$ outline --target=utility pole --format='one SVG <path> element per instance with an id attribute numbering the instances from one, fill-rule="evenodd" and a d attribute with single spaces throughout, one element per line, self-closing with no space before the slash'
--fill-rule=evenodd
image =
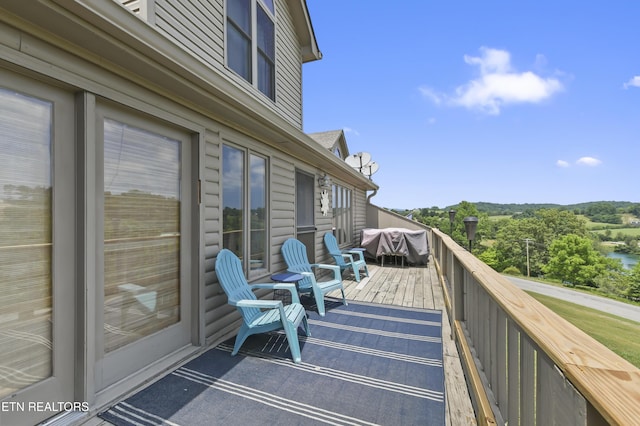
<path id="1" fill-rule="evenodd" d="M 527 268 L 527 277 L 530 277 L 530 270 L 529 251 L 529 243 L 531 242 L 535 242 L 535 240 L 529 238 L 525 238 L 524 240 L 526 244 L 526 248 Z"/>

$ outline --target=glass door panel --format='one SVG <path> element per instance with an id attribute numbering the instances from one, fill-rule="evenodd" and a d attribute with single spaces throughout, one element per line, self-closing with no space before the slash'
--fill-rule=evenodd
<path id="1" fill-rule="evenodd" d="M 98 201 L 99 233 L 103 237 L 97 255 L 99 293 L 96 302 L 96 388 L 98 392 L 121 380 L 130 378 L 154 362 L 191 343 L 192 338 L 191 297 L 191 218 L 193 211 L 191 191 L 192 174 L 191 159 L 191 135 L 166 123 L 111 104 L 98 102 L 96 106 L 98 135 L 96 174 L 97 193 L 102 194 Z"/>
<path id="2" fill-rule="evenodd" d="M 244 202 L 245 196 L 244 191 L 244 164 L 245 162 L 244 151 L 223 144 L 222 194 L 223 212 L 223 247 L 229 249 L 241 259 L 244 259 Z"/>
<path id="3" fill-rule="evenodd" d="M 250 276 L 259 273 L 264 273 L 268 268 L 268 262 L 267 258 L 268 252 L 267 213 L 267 178 L 266 174 L 267 162 L 265 158 L 252 154 L 250 156 L 250 201 L 250 264 Z"/>
<path id="4" fill-rule="evenodd" d="M 105 120 L 104 127 L 104 294 L 105 352 L 110 352 L 180 321 L 180 230 L 181 142 L 112 120 Z"/>
<path id="5" fill-rule="evenodd" d="M 53 371 L 52 324 L 52 185 L 51 136 L 53 104 L 0 88 L 0 177 L 0 286 L 4 289 L 0 293 L 0 373 L 0 399 L 51 376 Z"/>
<path id="6" fill-rule="evenodd" d="M 222 149 L 222 178 L 221 183 L 222 191 L 223 247 L 233 251 L 243 262 L 243 267 L 249 277 L 265 274 L 268 269 L 268 238 L 267 225 L 268 221 L 267 200 L 267 159 L 249 152 L 245 149 L 233 147 L 225 144 Z"/>
<path id="7" fill-rule="evenodd" d="M 0 86 L 0 403 L 6 409 L 0 410 L 0 424 L 35 424 L 56 414 L 60 408 L 41 411 L 26 409 L 35 401 L 73 401 L 74 319 L 75 262 L 74 229 L 74 169 L 73 98 L 69 93 L 0 69 L 0 82 L 11 87 Z"/>

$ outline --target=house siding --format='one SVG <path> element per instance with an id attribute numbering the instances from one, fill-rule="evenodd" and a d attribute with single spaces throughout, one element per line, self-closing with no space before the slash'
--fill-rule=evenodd
<path id="1" fill-rule="evenodd" d="M 256 280 L 269 282 L 269 274 L 287 269 L 279 250 L 285 240 L 295 236 L 295 178 L 297 169 L 313 175 L 315 182 L 327 164 L 324 151 L 308 143 L 306 135 L 273 113 L 266 114 L 259 102 L 247 102 L 242 96 L 249 93 L 257 100 L 265 98 L 257 92 L 247 92 L 219 80 L 219 87 L 200 76 L 205 59 L 221 70 L 223 23 L 222 2 L 155 1 L 155 27 L 148 26 L 113 2 L 78 1 L 56 6 L 63 12 L 51 12 L 48 2 L 3 4 L 16 14 L 0 16 L 0 66 L 21 77 L 59 88 L 77 100 L 66 112 L 77 124 L 74 159 L 77 170 L 76 206 L 77 221 L 75 231 L 63 236 L 76 241 L 81 249 L 69 254 L 78 265 L 77 282 L 64 282 L 74 294 L 77 326 L 61 332 L 72 333 L 78 376 L 72 391 L 77 397 L 90 402 L 94 412 L 109 405 L 116 399 L 208 345 L 232 336 L 237 330 L 239 316 L 217 282 L 215 259 L 222 246 L 221 146 L 227 142 L 259 154 L 268 160 L 269 244 L 269 270 Z M 95 104 L 108 104 L 129 117 L 135 126 L 136 120 L 159 123 L 180 132 L 191 145 L 193 202 L 189 204 L 192 242 L 187 263 L 192 273 L 183 288 L 189 287 L 191 312 L 183 317 L 191 319 L 191 342 L 170 355 L 139 353 L 138 358 L 149 361 L 149 367 L 117 383 L 106 392 L 95 379 L 99 373 L 101 319 L 97 313 L 103 307 L 100 222 L 101 218 L 99 170 L 101 160 Z M 279 71 L 279 96 L 286 93 L 290 120 L 297 121 L 301 115 L 301 59 L 286 1 L 277 1 L 279 34 L 278 60 L 290 64 Z M 320 191 L 316 183 L 314 191 L 314 204 L 317 227 L 315 248 L 318 258 L 328 262 L 321 237 L 332 228 L 332 215 L 322 216 L 319 205 Z M 179 37 L 197 61 L 179 51 L 159 33 L 171 33 L 174 41 Z M 333 171 L 349 182 L 351 169 L 333 164 Z M 147 2 L 123 2 L 135 12 L 143 13 Z M 53 38 L 49 35 L 63 25 L 66 31 Z M 213 29 L 211 34 L 199 29 L 201 24 Z M 184 61 L 179 69 L 176 57 Z M 212 42 L 203 48 L 205 38 Z"/>
<path id="2" fill-rule="evenodd" d="M 286 239 L 289 238 L 295 234 L 295 168 L 294 163 L 285 159 L 280 156 L 273 156 L 271 166 L 271 186 L 270 190 L 271 200 L 271 259 L 272 271 L 280 271 L 286 269 L 286 265 L 280 253 L 280 248 Z"/>
<path id="3" fill-rule="evenodd" d="M 354 224 L 353 231 L 354 233 L 352 241 L 354 242 L 354 245 L 360 245 L 361 241 L 361 230 L 367 227 L 366 220 L 366 205 L 367 203 L 366 198 L 367 196 L 366 191 L 355 189 L 354 192 Z"/>
<path id="4" fill-rule="evenodd" d="M 272 109 L 297 128 L 302 130 L 302 60 L 298 40 L 289 10 L 287 2 L 283 0 L 276 0 L 276 102 L 271 101 L 255 88 L 224 66 L 224 0 L 154 0 L 155 10 L 150 12 L 154 17 L 148 21 L 153 22 L 157 30 L 204 63 L 224 74 L 244 90 L 250 92 L 264 103 L 266 107 Z M 139 14 L 141 0 L 132 2 L 118 0 L 132 12 Z"/>
<path id="5" fill-rule="evenodd" d="M 234 321 L 227 317 L 234 310 L 226 307 L 226 297 L 217 282 L 217 277 L 215 273 L 215 258 L 221 247 L 221 231 L 222 225 L 221 221 L 220 190 L 220 156 L 221 144 L 219 131 L 208 130 L 205 141 L 204 182 L 202 186 L 204 209 L 204 305 L 205 316 L 204 321 L 205 336 L 207 340 L 214 340 L 230 332 L 230 324 Z"/>
<path id="6" fill-rule="evenodd" d="M 276 95 L 277 109 L 295 126 L 302 129 L 302 62 L 298 40 L 293 25 L 293 21 L 285 0 L 276 0 L 277 27 L 276 38 L 276 59 L 277 63 L 276 84 Z"/>
<path id="7" fill-rule="evenodd" d="M 170 1 L 156 0 L 155 23 L 158 30 L 181 46 L 184 50 L 188 51 L 200 60 L 217 69 L 224 70 L 224 23 L 223 0 L 215 1 L 206 1 L 174 0 Z"/>

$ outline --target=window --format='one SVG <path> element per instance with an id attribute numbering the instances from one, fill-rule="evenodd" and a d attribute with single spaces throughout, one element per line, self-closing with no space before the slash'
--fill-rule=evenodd
<path id="1" fill-rule="evenodd" d="M 275 12 L 273 0 L 227 0 L 226 55 L 228 66 L 239 75 L 271 99 L 275 101 Z"/>
<path id="2" fill-rule="evenodd" d="M 52 152 L 53 103 L 0 88 L 0 206 L 0 274 L 3 290 L 0 296 L 0 338 L 0 365 L 6 373 L 6 380 L 0 381 L 0 399 L 51 376 L 53 372 L 52 327 L 51 315 L 52 301 Z"/>
<path id="3" fill-rule="evenodd" d="M 251 17 L 251 0 L 228 0 L 227 5 L 227 56 L 228 66 L 250 83 L 252 82 L 251 60 L 252 56 Z"/>
<path id="4" fill-rule="evenodd" d="M 110 352 L 180 321 L 180 279 L 181 191 L 182 175 L 181 162 L 182 142 L 148 130 L 131 126 L 116 120 L 104 119 L 104 290 L 105 352 Z"/>
<path id="5" fill-rule="evenodd" d="M 339 244 L 348 243 L 352 243 L 353 233 L 352 206 L 352 191 L 339 185 L 333 184 L 333 220 L 334 234 Z"/>
<path id="6" fill-rule="evenodd" d="M 267 196 L 267 159 L 246 150 L 223 144 L 222 165 L 222 196 L 223 218 L 223 247 L 233 251 L 238 257 L 242 259 L 249 276 L 264 272 L 268 269 Z"/>
<path id="7" fill-rule="evenodd" d="M 314 209 L 314 195 L 315 187 L 314 176 L 303 172 L 297 171 L 296 176 L 296 225 L 298 232 L 304 232 L 312 229 L 315 230 Z"/>
<path id="8" fill-rule="evenodd" d="M 296 238 L 305 245 L 308 259 L 313 263 L 315 258 L 315 239 L 316 233 L 314 208 L 315 194 L 315 176 L 300 170 L 296 170 L 295 181 L 295 192 L 296 190 L 295 204 Z"/>

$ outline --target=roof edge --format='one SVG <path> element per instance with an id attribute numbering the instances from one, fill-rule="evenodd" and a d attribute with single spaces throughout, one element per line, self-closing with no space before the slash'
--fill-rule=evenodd
<path id="1" fill-rule="evenodd" d="M 310 16 L 306 0 L 287 0 L 290 6 L 294 24 L 301 46 L 301 53 L 303 62 L 309 62 L 322 59 L 322 54 L 319 49 Z"/>

